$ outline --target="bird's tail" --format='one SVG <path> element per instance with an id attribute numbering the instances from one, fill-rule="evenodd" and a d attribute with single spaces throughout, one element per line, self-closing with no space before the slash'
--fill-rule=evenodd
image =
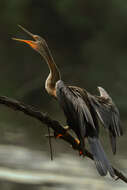
<path id="1" fill-rule="evenodd" d="M 93 155 L 96 167 L 98 171 L 101 176 L 106 176 L 107 172 L 109 172 L 111 176 L 111 177 L 115 178 L 115 176 L 116 176 L 112 167 L 110 163 L 107 158 L 102 146 L 98 138 L 94 137 L 95 138 L 88 137 L 88 141 L 90 145 L 91 150 Z"/>

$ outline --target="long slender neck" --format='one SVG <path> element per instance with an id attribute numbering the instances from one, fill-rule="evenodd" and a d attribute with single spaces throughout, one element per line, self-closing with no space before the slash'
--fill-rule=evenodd
<path id="1" fill-rule="evenodd" d="M 44 57 L 48 65 L 50 72 L 47 78 L 45 83 L 45 87 L 48 93 L 53 96 L 56 97 L 56 82 L 61 78 L 59 70 L 56 64 L 55 63 L 50 51 L 47 45 L 46 45 L 44 49 L 45 49 L 45 55 Z"/>

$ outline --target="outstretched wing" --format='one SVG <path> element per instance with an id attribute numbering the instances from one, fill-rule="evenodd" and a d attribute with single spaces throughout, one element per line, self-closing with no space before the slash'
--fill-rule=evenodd
<path id="1" fill-rule="evenodd" d="M 111 98 L 105 90 L 101 87 L 99 87 L 100 96 L 93 96 L 89 94 L 89 99 L 92 106 L 96 112 L 98 116 L 98 117 L 104 126 L 104 127 L 109 129 L 109 135 L 111 143 L 113 153 L 115 154 L 116 152 L 116 136 L 121 136 L 123 134 L 120 122 L 120 117 L 119 112 L 117 108 L 113 102 Z"/>
<path id="2" fill-rule="evenodd" d="M 64 84 L 63 81 L 58 81 L 56 85 L 56 92 L 58 100 L 63 109 L 66 116 L 68 125 L 73 129 L 83 144 L 84 138 L 86 135 L 86 125 L 88 125 L 89 124 L 93 131 L 96 133 L 96 129 L 94 124 L 93 119 L 89 110 L 87 103 L 83 100 L 82 95 L 83 97 L 83 93 L 82 89 L 75 87 L 69 87 Z M 84 94 L 84 96 L 87 96 L 87 94 Z"/>

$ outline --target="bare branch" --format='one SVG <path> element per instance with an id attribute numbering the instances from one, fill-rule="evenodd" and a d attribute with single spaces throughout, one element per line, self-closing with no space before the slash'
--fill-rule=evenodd
<path id="1" fill-rule="evenodd" d="M 27 115 L 28 115 L 40 121 L 44 124 L 53 129 L 56 135 L 58 134 L 62 134 L 63 136 L 59 137 L 69 143 L 74 149 L 80 151 L 80 147 L 79 145 L 73 136 L 68 133 L 67 130 L 62 127 L 58 121 L 52 119 L 46 114 L 43 113 L 39 111 L 35 108 L 33 107 L 20 102 L 14 99 L 9 98 L 4 96 L 0 96 L 0 104 L 6 105 L 6 106 L 11 108 L 11 109 L 20 111 Z M 117 177 L 126 183 L 127 183 L 127 177 L 126 177 L 120 172 L 115 168 L 113 167 L 114 170 Z M 91 153 L 87 150 L 85 150 L 85 156 L 93 160 L 93 157 Z"/>

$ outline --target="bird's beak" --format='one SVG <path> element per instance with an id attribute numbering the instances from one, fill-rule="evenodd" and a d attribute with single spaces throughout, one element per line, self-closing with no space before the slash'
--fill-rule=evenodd
<path id="1" fill-rule="evenodd" d="M 20 28 L 33 38 L 35 41 L 29 40 L 20 39 L 16 38 L 11 38 L 14 40 L 26 43 L 30 45 L 30 47 L 34 48 L 32 49 L 37 49 L 37 45 L 35 37 L 35 35 L 30 32 L 26 29 L 20 25 L 18 25 Z"/>
<path id="2" fill-rule="evenodd" d="M 26 40 L 15 38 L 11 38 L 14 40 L 26 43 L 30 45 L 30 47 L 34 48 L 32 49 L 37 49 L 37 46 L 36 41 Z"/>

